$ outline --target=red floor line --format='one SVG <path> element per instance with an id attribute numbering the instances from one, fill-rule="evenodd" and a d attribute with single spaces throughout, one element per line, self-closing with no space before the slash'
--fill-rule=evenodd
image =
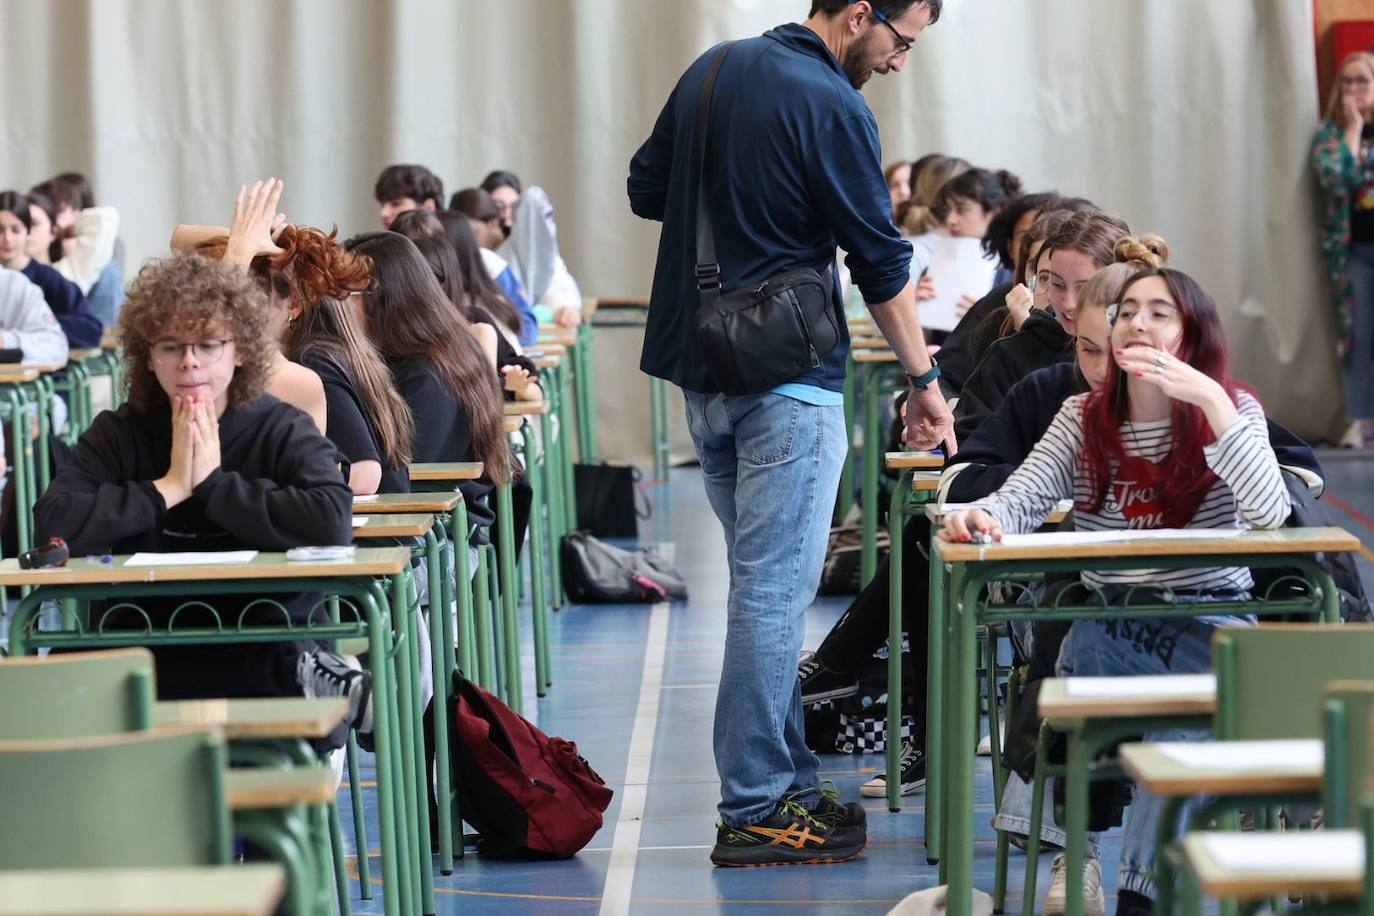
<path id="1" fill-rule="evenodd" d="M 1370 531 L 1374 533 L 1374 519 L 1339 497 L 1329 490 L 1324 496 L 1350 517 Z M 1374 552 L 1362 545 L 1359 551 L 1374 562 Z"/>

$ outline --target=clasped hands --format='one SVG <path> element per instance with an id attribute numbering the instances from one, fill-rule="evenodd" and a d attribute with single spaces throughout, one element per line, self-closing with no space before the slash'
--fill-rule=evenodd
<path id="1" fill-rule="evenodd" d="M 162 495 L 169 509 L 189 499 L 195 487 L 202 483 L 221 463 L 219 424 L 214 405 L 211 401 L 175 396 L 172 400 L 172 438 L 169 470 L 164 477 L 153 482 Z"/>

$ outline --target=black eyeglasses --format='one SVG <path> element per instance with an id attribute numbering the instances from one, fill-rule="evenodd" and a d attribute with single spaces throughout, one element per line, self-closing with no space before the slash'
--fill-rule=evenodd
<path id="1" fill-rule="evenodd" d="M 913 43 L 899 33 L 885 14 L 869 1 L 870 10 L 875 18 L 885 26 L 891 33 L 896 44 L 892 57 L 907 53 L 911 50 Z M 862 0 L 849 0 L 850 6 Z"/>

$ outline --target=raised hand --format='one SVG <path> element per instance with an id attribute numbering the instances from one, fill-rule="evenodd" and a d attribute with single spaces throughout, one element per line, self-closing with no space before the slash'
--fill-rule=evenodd
<path id="1" fill-rule="evenodd" d="M 231 225 L 224 260 L 247 267 L 255 256 L 279 254 L 282 250 L 274 241 L 284 223 L 284 218 L 278 219 L 277 206 L 284 186 L 282 180 L 271 178 L 255 182 L 249 187 L 241 187 L 236 195 L 233 219 Z"/>
<path id="2" fill-rule="evenodd" d="M 1018 283 L 1006 294 L 1006 304 L 1015 329 L 1019 330 L 1029 316 L 1034 304 L 1034 294 L 1023 284 Z"/>
<path id="3" fill-rule="evenodd" d="M 1172 399 L 1201 407 L 1214 431 L 1219 436 L 1239 414 L 1228 392 L 1214 379 L 1164 351 L 1150 346 L 1138 345 L 1117 350 L 1115 356 L 1118 367 L 1145 384 L 1155 386 Z"/>

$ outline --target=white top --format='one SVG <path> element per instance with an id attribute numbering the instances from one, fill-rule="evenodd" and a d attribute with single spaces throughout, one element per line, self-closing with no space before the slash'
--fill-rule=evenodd
<path id="1" fill-rule="evenodd" d="M 20 272 L 0 267 L 0 346 L 10 349 L 21 349 L 24 363 L 64 363 L 68 357 L 68 343 L 65 335 L 45 300 L 41 289 Z"/>
<path id="2" fill-rule="evenodd" d="M 1270 442 L 1263 410 L 1254 398 L 1243 392 L 1236 397 L 1240 416 L 1211 444 L 1204 448 L 1204 459 L 1217 477 L 1186 527 L 1195 529 L 1276 529 L 1284 523 L 1292 507 Z M 1080 508 L 1092 502 L 1093 493 L 1082 456 L 1084 446 L 1083 409 L 1089 394 L 1069 398 L 1025 460 L 994 494 L 974 505 L 992 514 L 1007 535 L 1033 532 L 1044 522 L 1058 500 L 1069 498 Z M 1075 528 L 1084 531 L 1163 528 L 1156 487 L 1131 480 L 1113 478 L 1100 511 L 1075 510 Z M 1082 580 L 1093 585 L 1147 584 L 1176 589 L 1249 591 L 1254 581 L 1245 567 L 1213 567 L 1200 569 L 1083 571 Z M 1122 424 L 1126 455 L 1157 463 L 1169 453 L 1173 439 L 1170 420 Z M 1112 477 L 1124 476 L 1118 468 Z"/>
<path id="3" fill-rule="evenodd" d="M 112 207 L 93 207 L 81 211 L 77 218 L 75 226 L 76 233 L 71 245 L 66 247 L 66 255 L 52 265 L 65 277 L 79 286 L 83 294 L 89 294 L 90 290 L 113 257 L 119 225 L 118 212 Z"/>

